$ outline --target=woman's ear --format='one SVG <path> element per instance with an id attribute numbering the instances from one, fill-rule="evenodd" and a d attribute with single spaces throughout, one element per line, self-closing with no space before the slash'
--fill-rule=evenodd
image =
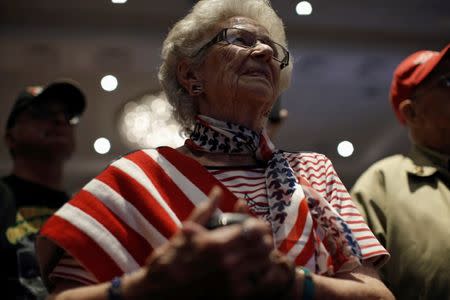
<path id="1" fill-rule="evenodd" d="M 399 111 L 402 116 L 406 122 L 407 125 L 410 126 L 415 124 L 417 120 L 417 114 L 415 110 L 415 107 L 411 99 L 406 99 L 399 103 Z"/>
<path id="2" fill-rule="evenodd" d="M 203 86 L 198 75 L 193 69 L 191 64 L 185 58 L 178 63 L 177 70 L 177 79 L 182 86 L 186 89 L 191 96 L 196 96 L 200 95 L 203 91 Z"/>

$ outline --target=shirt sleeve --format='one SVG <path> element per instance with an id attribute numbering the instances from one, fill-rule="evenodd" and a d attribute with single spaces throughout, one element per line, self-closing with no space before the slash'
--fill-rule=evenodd
<path id="1" fill-rule="evenodd" d="M 59 261 L 49 276 L 50 281 L 54 281 L 55 279 L 60 278 L 79 282 L 83 285 L 90 285 L 98 283 L 98 282 L 95 278 L 92 273 L 85 269 L 76 259 L 66 252 Z"/>
<path id="2" fill-rule="evenodd" d="M 302 168 L 299 169 L 308 180 L 313 188 L 321 194 L 332 206 L 337 212 L 346 222 L 353 233 L 361 249 L 364 260 L 369 260 L 373 262 L 375 266 L 380 267 L 388 260 L 389 254 L 373 233 L 359 211 L 357 206 L 353 201 L 346 188 L 337 174 L 330 160 L 325 155 L 314 153 L 309 153 L 301 156 Z"/>
<path id="3" fill-rule="evenodd" d="M 386 247 L 386 223 L 385 206 L 386 192 L 385 177 L 383 172 L 375 167 L 371 167 L 365 172 L 361 176 L 357 181 L 351 190 L 351 194 L 358 208 L 369 226 L 375 235 L 384 247 Z"/>

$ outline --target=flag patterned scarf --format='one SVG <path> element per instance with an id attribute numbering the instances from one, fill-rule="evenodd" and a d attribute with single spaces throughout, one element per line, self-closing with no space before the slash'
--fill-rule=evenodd
<path id="1" fill-rule="evenodd" d="M 184 144 L 194 150 L 214 153 L 241 154 L 249 153 L 258 160 L 266 162 L 265 176 L 266 180 L 266 188 L 270 213 L 269 218 L 278 249 L 285 253 L 299 265 L 305 265 L 320 274 L 332 274 L 338 271 L 348 271 L 359 265 L 362 256 L 360 248 L 354 236 L 346 223 L 332 207 L 329 202 L 313 189 L 306 179 L 296 175 L 281 150 L 277 150 L 271 142 L 264 130 L 259 134 L 243 126 L 217 120 L 203 115 L 198 115 L 193 133 Z"/>

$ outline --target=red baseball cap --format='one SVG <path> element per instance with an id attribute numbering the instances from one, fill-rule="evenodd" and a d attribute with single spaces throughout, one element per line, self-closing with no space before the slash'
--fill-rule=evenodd
<path id="1" fill-rule="evenodd" d="M 399 105 L 403 100 L 411 98 L 413 91 L 430 73 L 439 63 L 446 54 L 450 52 L 450 43 L 444 49 L 439 52 L 428 50 L 424 50 L 418 51 L 410 55 L 399 64 L 394 72 L 390 93 L 390 101 L 398 120 L 403 124 L 405 124 L 405 120 L 401 115 L 399 111 Z"/>

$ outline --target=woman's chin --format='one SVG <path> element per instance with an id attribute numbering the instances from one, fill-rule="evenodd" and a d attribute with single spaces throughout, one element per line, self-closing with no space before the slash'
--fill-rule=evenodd
<path id="1" fill-rule="evenodd" d="M 255 86 L 251 87 L 248 87 L 244 89 L 240 89 L 243 90 L 237 94 L 239 99 L 243 101 L 256 103 L 263 104 L 272 104 L 275 100 L 274 92 L 273 92 L 272 88 L 265 88 L 262 86 Z"/>

